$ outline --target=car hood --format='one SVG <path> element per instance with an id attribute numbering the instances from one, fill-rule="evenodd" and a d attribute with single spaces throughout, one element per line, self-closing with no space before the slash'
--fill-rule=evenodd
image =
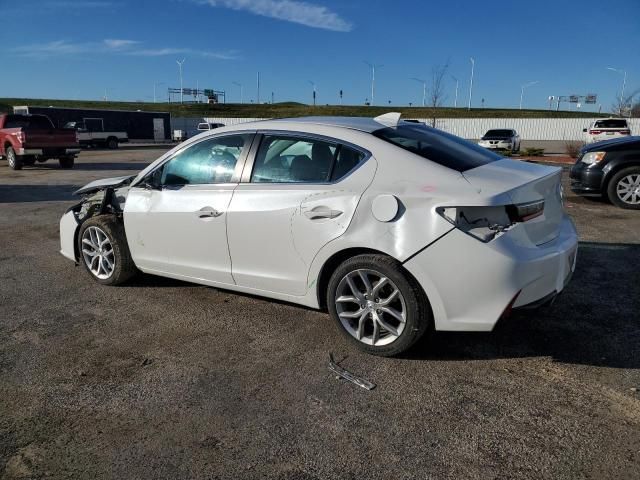
<path id="1" fill-rule="evenodd" d="M 624 137 L 620 137 L 609 140 L 600 141 L 592 144 L 587 145 L 582 148 L 582 152 L 596 151 L 600 151 L 604 148 L 611 147 L 622 146 L 626 144 L 640 143 L 640 136 L 628 136 Z"/>
<path id="2" fill-rule="evenodd" d="M 103 190 L 110 187 L 114 188 L 129 184 L 137 175 L 131 176 L 125 176 L 115 177 L 97 180 L 89 183 L 74 192 L 74 195 L 82 195 L 94 193 L 98 191 Z"/>

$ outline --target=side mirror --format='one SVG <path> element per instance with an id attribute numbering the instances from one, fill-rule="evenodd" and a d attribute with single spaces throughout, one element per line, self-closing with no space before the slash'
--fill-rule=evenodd
<path id="1" fill-rule="evenodd" d="M 140 184 L 143 187 L 148 190 L 162 190 L 162 186 L 161 182 L 162 176 L 162 168 L 159 168 L 147 176 Z"/>
<path id="2" fill-rule="evenodd" d="M 587 132 L 587 128 L 585 128 L 582 130 L 585 134 Z"/>

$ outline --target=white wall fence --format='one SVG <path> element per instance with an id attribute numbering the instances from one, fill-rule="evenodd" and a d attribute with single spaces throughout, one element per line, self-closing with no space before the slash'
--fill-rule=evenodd
<path id="1" fill-rule="evenodd" d="M 588 127 L 596 118 L 464 118 L 442 118 L 436 120 L 436 127 L 443 130 L 467 139 L 479 139 L 488 129 L 501 128 L 515 128 L 523 140 L 544 141 L 577 141 L 584 140 L 583 129 Z M 196 130 L 198 123 L 204 121 L 232 125 L 259 120 L 258 118 L 225 118 L 209 117 L 205 119 L 197 118 L 172 117 L 172 130 L 179 129 L 190 131 Z M 633 135 L 640 135 L 640 118 L 634 118 L 628 121 Z M 427 119 L 418 119 L 428 124 L 432 123 Z"/>

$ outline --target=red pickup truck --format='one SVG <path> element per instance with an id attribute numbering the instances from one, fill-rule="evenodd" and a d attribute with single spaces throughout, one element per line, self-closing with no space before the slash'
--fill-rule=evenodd
<path id="1" fill-rule="evenodd" d="M 28 115 L 6 114 L 0 116 L 0 157 L 6 157 L 9 165 L 12 169 L 19 170 L 25 165 L 33 165 L 36 161 L 43 162 L 52 158 L 57 158 L 61 168 L 73 168 L 75 158 L 80 151 L 76 131 L 69 129 L 56 129 L 50 119 L 44 115 Z"/>

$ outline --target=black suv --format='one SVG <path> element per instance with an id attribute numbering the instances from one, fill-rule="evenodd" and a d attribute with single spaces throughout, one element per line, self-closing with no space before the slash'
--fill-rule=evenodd
<path id="1" fill-rule="evenodd" d="M 586 196 L 603 196 L 619 207 L 630 209 L 640 209 L 640 136 L 635 136 L 590 144 L 582 148 L 575 164 L 571 169 L 571 188 L 575 193 Z"/>

